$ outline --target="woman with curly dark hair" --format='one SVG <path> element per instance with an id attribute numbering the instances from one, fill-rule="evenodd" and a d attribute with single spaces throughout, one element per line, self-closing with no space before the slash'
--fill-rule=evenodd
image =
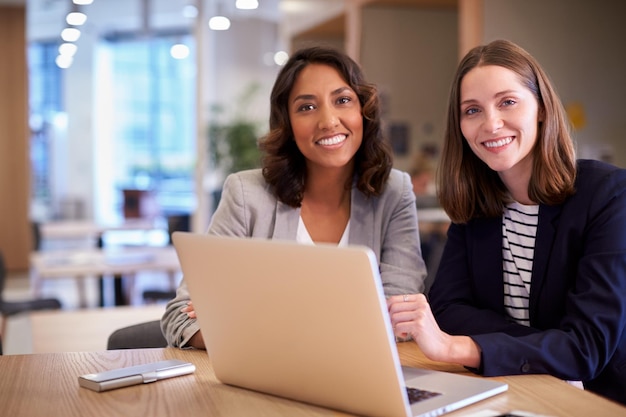
<path id="1" fill-rule="evenodd" d="M 392 153 L 382 134 L 379 103 L 376 87 L 366 81 L 359 66 L 344 53 L 325 47 L 311 47 L 297 51 L 280 71 L 271 93 L 270 130 L 260 142 L 263 159 L 262 169 L 244 171 L 229 175 L 224 184 L 221 200 L 209 227 L 208 234 L 274 239 L 293 240 L 303 244 L 330 243 L 340 245 L 356 244 L 371 247 L 378 260 L 384 291 L 387 296 L 400 295 L 407 297 L 423 291 L 426 268 L 421 256 L 415 199 L 409 175 L 392 168 Z M 162 320 L 162 328 L 170 346 L 191 346 L 203 348 L 204 345 L 184 279 L 174 300 L 170 301 Z"/>
<path id="2" fill-rule="evenodd" d="M 270 131 L 260 143 L 261 150 L 265 152 L 263 174 L 268 183 L 273 186 L 279 199 L 292 207 L 299 207 L 302 201 L 307 173 L 306 157 L 297 145 L 292 128 L 290 96 L 299 73 L 310 64 L 332 68 L 345 80 L 359 102 L 354 104 L 361 108 L 362 124 L 362 142 L 357 147 L 353 163 L 357 188 L 367 196 L 380 195 L 387 181 L 392 165 L 392 155 L 388 144 L 383 138 L 380 116 L 380 108 L 376 86 L 366 82 L 358 65 L 348 57 L 334 50 L 317 47 L 301 50 L 294 55 L 277 78 L 271 96 Z M 352 174 L 346 184 L 347 189 L 352 188 Z M 298 113 L 294 111 L 294 116 L 298 118 Z"/>

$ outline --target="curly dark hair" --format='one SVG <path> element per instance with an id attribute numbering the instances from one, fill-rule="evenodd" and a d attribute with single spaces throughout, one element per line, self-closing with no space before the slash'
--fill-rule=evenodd
<path id="1" fill-rule="evenodd" d="M 300 72 L 309 64 L 322 64 L 334 67 L 357 95 L 362 108 L 363 124 L 363 139 L 360 147 L 355 155 L 355 175 L 357 188 L 367 196 L 376 196 L 382 193 L 392 167 L 393 161 L 391 148 L 384 138 L 381 124 L 379 100 L 376 86 L 365 81 L 363 73 L 358 64 L 344 53 L 332 48 L 320 46 L 302 48 L 294 53 L 279 73 L 271 93 L 269 131 L 259 142 L 260 149 L 263 153 L 262 169 L 265 180 L 269 183 L 278 199 L 291 207 L 299 207 L 302 201 L 307 172 L 305 158 L 298 148 L 294 139 L 288 108 L 288 98 Z"/>

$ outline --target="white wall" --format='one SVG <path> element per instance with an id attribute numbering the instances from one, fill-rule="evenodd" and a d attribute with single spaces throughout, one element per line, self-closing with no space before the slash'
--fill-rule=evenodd
<path id="1" fill-rule="evenodd" d="M 583 128 L 573 132 L 578 145 L 579 157 L 600 157 L 608 147 L 612 161 L 619 166 L 626 167 L 626 142 L 623 137 L 626 130 L 626 84 L 623 79 L 626 74 L 626 26 L 623 21 L 626 16 L 626 2 L 619 0 L 601 0 L 597 1 L 581 0 L 484 0 L 484 42 L 500 38 L 506 38 L 519 44 L 537 58 L 552 79 L 565 105 L 579 102 L 583 106 L 586 122 Z"/>
<path id="2" fill-rule="evenodd" d="M 385 119 L 386 123 L 408 123 L 411 143 L 408 155 L 402 156 L 396 155 L 395 166 L 400 169 L 410 170 L 413 156 L 424 144 L 441 144 L 444 132 L 444 125 L 449 87 L 457 61 L 457 10 L 436 10 L 428 8 L 410 8 L 368 7 L 363 10 L 361 54 L 361 63 L 369 80 L 377 84 L 384 98 Z"/>
<path id="3" fill-rule="evenodd" d="M 626 140 L 622 140 L 626 127 L 626 57 L 625 53 L 626 26 L 622 20 L 626 15 L 626 2 L 619 0 L 602 0 L 593 2 L 586 0 L 484 0 L 484 43 L 499 38 L 507 38 L 521 45 L 537 58 L 551 77 L 565 105 L 579 102 L 584 110 L 585 126 L 573 132 L 578 146 L 579 156 L 601 159 L 608 153 L 611 160 L 619 166 L 626 167 Z M 457 11 L 435 10 L 427 8 L 373 7 L 363 9 L 363 35 L 361 49 L 361 62 L 369 79 L 375 81 L 388 99 L 388 112 L 385 117 L 388 122 L 407 121 L 410 125 L 412 152 L 424 143 L 441 143 L 444 129 L 445 109 L 451 80 L 457 64 Z M 396 166 L 401 169 L 409 169 L 410 159 L 396 157 Z"/>

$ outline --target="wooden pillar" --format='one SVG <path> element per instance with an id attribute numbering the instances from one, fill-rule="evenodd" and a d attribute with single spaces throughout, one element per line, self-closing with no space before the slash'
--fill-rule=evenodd
<path id="1" fill-rule="evenodd" d="M 461 59 L 470 49 L 483 43 L 484 5 L 482 0 L 459 0 L 458 5 L 458 16 L 459 50 L 459 59 Z"/>
<path id="2" fill-rule="evenodd" d="M 362 15 L 361 10 L 363 6 L 363 0 L 348 0 L 345 5 L 345 36 L 345 52 L 354 60 L 358 63 L 360 60 L 360 53 L 362 33 Z"/>
<path id="3" fill-rule="evenodd" d="M 4 254 L 7 270 L 27 270 L 29 266 L 29 255 L 32 245 L 32 231 L 29 218 L 30 182 L 29 133 L 28 120 L 28 72 L 26 54 L 26 6 L 0 6 L 0 37 L 3 41 L 2 62 L 0 66 L 0 136 L 0 250 Z"/>

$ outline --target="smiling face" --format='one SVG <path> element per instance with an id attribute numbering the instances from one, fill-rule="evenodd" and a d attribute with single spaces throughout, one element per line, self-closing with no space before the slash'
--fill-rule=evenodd
<path id="1" fill-rule="evenodd" d="M 532 170 L 532 151 L 537 140 L 540 111 L 537 98 L 520 80 L 516 73 L 502 66 L 489 65 L 472 68 L 462 79 L 460 89 L 460 125 L 462 133 L 473 152 L 486 164 L 500 176 L 510 189 L 510 183 L 523 179 L 527 184 Z"/>
<path id="2" fill-rule="evenodd" d="M 362 143 L 363 135 L 363 120 L 360 103 L 357 94 L 332 66 L 321 64 L 309 64 L 299 73 L 289 96 L 289 117 L 296 144 L 306 159 L 308 169 L 327 168 L 353 169 L 354 156 Z"/>

